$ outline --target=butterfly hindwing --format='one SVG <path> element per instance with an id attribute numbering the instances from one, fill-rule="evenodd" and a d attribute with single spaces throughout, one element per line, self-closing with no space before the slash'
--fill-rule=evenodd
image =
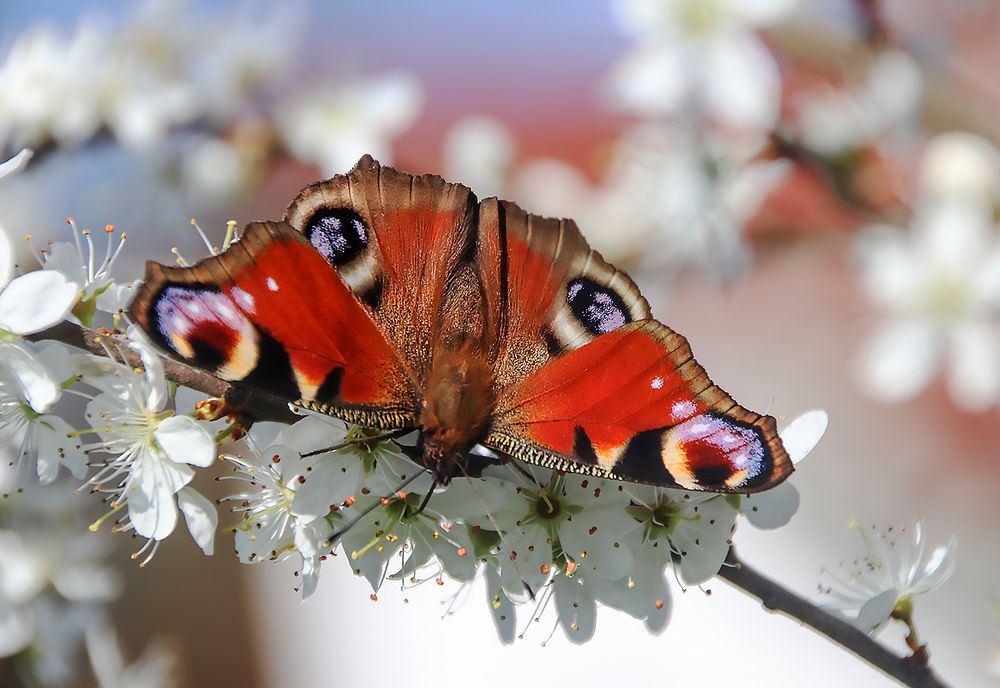
<path id="1" fill-rule="evenodd" d="M 205 259 L 191 268 L 171 268 L 152 263 L 147 266 L 147 279 L 131 307 L 132 315 L 156 342 L 179 357 L 227 379 L 314 407 L 336 409 L 339 414 L 373 426 L 414 426 L 418 404 L 414 387 L 399 356 L 360 303 L 323 258 L 300 233 L 284 223 L 254 223 L 248 226 L 243 237 L 222 254 Z"/>
<path id="2" fill-rule="evenodd" d="M 648 303 L 628 276 L 614 268 L 589 246 L 572 220 L 545 218 L 527 213 L 513 203 L 490 198 L 481 202 L 479 214 L 479 268 L 488 310 L 488 330 L 492 345 L 497 384 L 502 387 L 515 384 L 550 359 L 582 346 L 596 337 L 626 323 L 651 318 Z"/>
<path id="3" fill-rule="evenodd" d="M 483 443 L 524 461 L 563 470 L 670 487 L 723 492 L 746 492 L 766 489 L 782 481 L 793 469 L 778 437 L 774 419 L 746 410 L 710 381 L 702 367 L 695 361 L 685 339 L 654 320 L 632 323 L 596 338 L 587 344 L 552 361 L 504 392 L 497 405 L 492 431 Z"/>

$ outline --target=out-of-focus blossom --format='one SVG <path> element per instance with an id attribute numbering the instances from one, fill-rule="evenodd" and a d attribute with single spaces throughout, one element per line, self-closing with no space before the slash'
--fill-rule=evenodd
<path id="1" fill-rule="evenodd" d="M 72 494 L 64 483 L 43 488 L 31 487 L 5 501 L 0 530 L 0 657 L 13 657 L 19 669 L 42 685 L 62 686 L 73 677 L 73 659 L 82 639 L 84 629 L 100 606 L 115 598 L 120 593 L 121 579 L 105 562 L 109 542 L 79 529 L 79 521 L 67 507 L 72 501 Z"/>
<path id="2" fill-rule="evenodd" d="M 111 494 L 111 510 L 101 521 L 127 506 L 129 519 L 120 519 L 115 530 L 131 530 L 148 540 L 135 556 L 146 554 L 142 564 L 149 561 L 161 541 L 173 532 L 178 519 L 178 507 L 185 517 L 191 535 L 207 555 L 212 553 L 217 516 L 215 506 L 188 485 L 194 477 L 193 467 L 208 467 L 215 459 L 215 445 L 212 437 L 203 426 L 189 416 L 177 415 L 166 407 L 169 395 L 159 356 L 134 328 L 130 330 L 130 346 L 140 354 L 145 369 L 137 372 L 123 365 L 103 360 L 93 360 L 92 368 L 84 373 L 84 382 L 102 391 L 87 404 L 87 417 L 101 441 L 85 445 L 89 453 L 103 453 L 109 456 L 88 482 L 94 489 Z"/>
<path id="3" fill-rule="evenodd" d="M 798 108 L 796 127 L 799 140 L 804 146 L 824 156 L 835 157 L 853 152 L 871 145 L 884 145 L 914 130 L 918 106 L 923 90 L 919 67 L 909 55 L 900 51 L 887 51 L 878 55 L 871 66 L 863 83 L 853 89 L 838 89 L 830 88 L 823 92 L 804 96 Z"/>
<path id="4" fill-rule="evenodd" d="M 16 172 L 24 167 L 33 155 L 33 150 L 26 148 L 8 160 L 0 164 L 0 178 Z"/>
<path id="5" fill-rule="evenodd" d="M 747 160 L 721 148 L 715 156 L 692 131 L 650 125 L 633 128 L 619 141 L 600 187 L 593 188 L 580 175 L 551 162 L 528 168 L 516 182 L 516 197 L 530 210 L 552 215 L 573 217 L 596 246 L 612 261 L 632 262 L 640 259 L 647 265 L 678 269 L 687 266 L 707 266 L 726 278 L 739 272 L 748 260 L 742 229 L 772 189 L 778 185 L 788 168 L 782 161 Z M 554 207 L 561 198 L 566 207 Z"/>
<path id="6" fill-rule="evenodd" d="M 108 618 L 102 616 L 96 619 L 87 626 L 85 633 L 87 654 L 99 688 L 170 688 L 176 685 L 175 676 L 175 666 L 177 659 L 163 644 L 153 644 L 133 663 L 126 665 L 115 631 Z"/>
<path id="7" fill-rule="evenodd" d="M 283 72 L 295 42 L 288 32 L 299 12 L 283 10 L 262 16 L 245 9 L 210 18 L 183 11 L 183 3 L 172 0 L 152 0 L 138 4 L 132 14 L 120 23 L 91 19 L 82 22 L 68 37 L 47 26 L 29 30 L 15 41 L 0 68 L 0 145 L 39 145 L 51 141 L 67 146 L 82 143 L 105 128 L 125 146 L 143 149 L 156 144 L 173 128 L 201 120 L 221 123 L 245 110 L 264 87 Z"/>
<path id="8" fill-rule="evenodd" d="M 490 117 L 477 116 L 464 119 L 455 124 L 447 133 L 443 145 L 443 172 L 446 179 L 460 182 L 468 186 L 481 198 L 492 196 L 504 197 L 509 177 L 516 153 L 516 145 L 510 132 L 502 123 Z"/>
<path id="9" fill-rule="evenodd" d="M 820 586 L 821 592 L 829 596 L 830 607 L 847 618 L 856 627 L 869 634 L 876 633 L 893 617 L 911 624 L 913 597 L 936 590 L 949 579 L 956 566 L 958 540 L 953 535 L 946 546 L 936 547 L 925 561 L 925 543 L 922 524 L 918 521 L 913 527 L 879 533 L 874 528 L 868 529 L 856 523 L 852 523 L 864 540 L 866 551 L 863 557 L 843 562 L 837 571 L 825 571 L 831 583 Z"/>
<path id="10" fill-rule="evenodd" d="M 391 162 L 391 141 L 415 122 L 422 103 L 422 93 L 418 80 L 403 72 L 391 72 L 379 76 L 316 89 L 286 103 L 278 113 L 278 127 L 288 149 L 300 160 L 316 164 L 324 176 L 348 171 L 366 152 L 385 164 Z"/>
<path id="11" fill-rule="evenodd" d="M 624 27 L 637 38 L 637 47 L 618 64 L 611 76 L 611 97 L 615 104 L 644 118 L 676 117 L 697 120 L 706 126 L 706 130 L 730 142 L 755 147 L 777 122 L 780 106 L 780 78 L 775 60 L 756 34 L 756 30 L 779 22 L 796 3 L 791 0 L 620 0 L 615 4 Z"/>
<path id="12" fill-rule="evenodd" d="M 956 404 L 970 410 L 982 410 L 1000 401 L 1000 267 L 1000 243 L 993 217 L 991 195 L 983 193 L 996 189 L 995 150 L 980 137 L 950 135 L 933 141 L 924 162 L 923 187 L 908 231 L 888 226 L 874 226 L 861 236 L 858 248 L 862 284 L 870 300 L 886 312 L 886 318 L 861 354 L 859 372 L 861 384 L 873 397 L 888 401 L 907 400 L 920 392 L 943 366 L 948 389 Z M 938 164 L 952 170 L 952 161 L 980 158 L 977 165 L 961 166 L 963 185 L 938 169 Z"/>

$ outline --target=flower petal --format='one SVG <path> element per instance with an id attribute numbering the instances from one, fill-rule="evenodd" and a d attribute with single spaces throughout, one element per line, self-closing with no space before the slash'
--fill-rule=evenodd
<path id="1" fill-rule="evenodd" d="M 740 510 L 754 526 L 764 529 L 773 529 L 781 527 L 787 524 L 798 509 L 800 501 L 800 496 L 798 491 L 791 482 L 786 481 L 767 491 L 742 496 Z"/>
<path id="2" fill-rule="evenodd" d="M 888 620 L 899 598 L 899 591 L 895 589 L 890 589 L 870 599 L 861 607 L 856 618 L 851 620 L 852 625 L 866 633 L 871 634 Z"/>
<path id="3" fill-rule="evenodd" d="M 57 469 L 59 465 L 65 466 L 76 479 L 83 479 L 86 474 L 88 468 L 86 455 L 79 440 L 70 436 L 74 429 L 63 418 L 53 415 L 44 415 L 38 419 L 38 431 L 39 477 L 41 482 L 52 482 L 41 477 L 41 462 L 43 457 L 50 457 L 54 462 Z M 50 478 L 55 479 L 54 471 Z"/>
<path id="4" fill-rule="evenodd" d="M 516 609 L 510 598 L 505 593 L 501 583 L 499 570 L 490 565 L 485 565 L 485 572 L 486 583 L 485 588 L 487 600 L 498 636 L 502 644 L 508 645 L 514 642 L 516 631 Z"/>
<path id="5" fill-rule="evenodd" d="M 61 392 L 59 385 L 49 374 L 42 362 L 23 342 L 0 342 L 0 362 L 6 366 L 6 372 L 10 374 L 20 391 L 20 395 L 37 413 L 47 412 L 60 396 Z"/>
<path id="6" fill-rule="evenodd" d="M 721 567 L 729 550 L 732 530 L 736 516 L 736 511 L 725 498 L 718 497 L 697 505 L 698 520 L 681 521 L 669 538 L 674 548 L 679 551 L 681 556 L 679 568 L 682 579 L 690 585 L 696 585 L 704 582 L 715 576 Z"/>
<path id="7" fill-rule="evenodd" d="M 14 275 L 15 262 L 14 251 L 6 231 L 0 226 L 0 291 L 8 284 Z"/>
<path id="8" fill-rule="evenodd" d="M 301 460 L 301 465 L 295 469 L 301 476 L 295 489 L 295 493 L 291 506 L 292 513 L 297 516 L 323 517 L 331 511 L 331 507 L 342 504 L 347 498 L 358 494 L 364 473 L 363 463 L 360 457 L 352 453 L 335 452 Z M 286 479 L 291 477 L 283 468 L 283 477 Z"/>
<path id="9" fill-rule="evenodd" d="M 25 148 L 9 159 L 0 164 L 0 179 L 18 171 L 30 160 L 34 153 L 33 149 Z"/>
<path id="10" fill-rule="evenodd" d="M 25 274 L 13 280 L 0 293 L 0 328 L 22 336 L 36 333 L 48 329 L 66 318 L 78 300 L 80 285 L 70 282 L 61 273 L 41 270 L 37 270 Z"/>
<path id="11" fill-rule="evenodd" d="M 143 537 L 161 540 L 173 533 L 177 520 L 177 510 L 173 492 L 169 484 L 161 481 L 152 481 L 146 490 L 132 489 L 125 491 L 129 516 L 136 533 Z"/>
<path id="12" fill-rule="evenodd" d="M 574 643 L 584 643 L 592 637 L 596 626 L 596 603 L 593 596 L 581 578 L 576 576 L 556 575 L 552 583 L 556 609 L 558 613 L 559 622 L 569 640 Z"/>
<path id="13" fill-rule="evenodd" d="M 184 487 L 177 494 L 177 503 L 185 518 L 186 524 L 192 537 L 205 554 L 211 556 L 214 551 L 214 538 L 218 523 L 218 515 L 215 506 L 207 499 L 191 487 Z"/>
<path id="14" fill-rule="evenodd" d="M 828 426 L 828 416 L 824 410 L 814 410 L 802 414 L 794 419 L 783 429 L 779 431 L 779 435 L 786 450 L 793 464 L 797 464 L 811 452 L 823 436 Z"/>
<path id="15" fill-rule="evenodd" d="M 951 396 L 957 405 L 969 411 L 984 411 L 1000 400 L 1000 341 L 996 335 L 993 323 L 972 321 L 958 324 L 950 330 L 950 344 L 946 374 L 946 382 Z"/>
<path id="16" fill-rule="evenodd" d="M 316 415 L 309 415 L 290 426 L 286 426 L 282 434 L 281 442 L 300 453 L 306 453 L 322 450 L 343 443 L 348 429 L 347 425 L 342 421 L 335 418 Z"/>
<path id="17" fill-rule="evenodd" d="M 127 337 L 130 341 L 129 347 L 139 353 L 143 364 L 145 377 L 147 384 L 147 404 L 151 410 L 159 411 L 163 409 L 168 397 L 168 389 L 164 374 L 163 365 L 161 356 L 141 328 L 133 325 L 127 329 Z"/>
<path id="18" fill-rule="evenodd" d="M 936 371 L 936 360 L 940 352 L 940 344 L 931 323 L 921 319 L 914 318 L 890 321 L 877 330 L 861 353 L 859 363 L 860 383 L 870 395 L 879 400 L 893 402 L 906 400 L 913 397 L 927 386 Z"/>
<path id="19" fill-rule="evenodd" d="M 909 592 L 914 595 L 930 591 L 944 584 L 954 572 L 957 564 L 957 554 L 958 538 L 952 535 L 947 546 L 936 548 L 925 566 L 917 582 Z"/>
<path id="20" fill-rule="evenodd" d="M 199 422 L 188 416 L 172 416 L 159 423 L 154 433 L 155 439 L 172 462 L 179 463 L 184 463 L 204 468 L 210 466 L 215 459 L 215 441 L 205 428 L 201 426 Z"/>

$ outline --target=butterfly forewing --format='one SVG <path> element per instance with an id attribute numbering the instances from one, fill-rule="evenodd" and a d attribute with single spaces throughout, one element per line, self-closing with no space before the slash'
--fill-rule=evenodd
<path id="1" fill-rule="evenodd" d="M 394 348 L 380 334 L 371 317 L 318 252 L 296 231 L 285 223 L 256 223 L 249 225 L 242 239 L 221 256 L 211 257 L 190 268 L 170 268 L 153 264 L 147 269 L 147 280 L 130 309 L 138 322 L 162 346 L 195 365 L 211 370 L 226 380 L 237 381 L 292 400 L 302 400 L 318 408 L 328 407 L 378 426 L 413 426 L 418 406 L 416 392 Z"/>

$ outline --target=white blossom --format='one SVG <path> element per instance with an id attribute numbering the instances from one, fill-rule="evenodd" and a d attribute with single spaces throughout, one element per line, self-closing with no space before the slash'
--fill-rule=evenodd
<path id="1" fill-rule="evenodd" d="M 246 489 L 225 497 L 224 501 L 236 502 L 233 511 L 242 515 L 241 521 L 233 529 L 238 557 L 243 564 L 282 560 L 296 552 L 301 556 L 301 591 L 305 599 L 315 591 L 319 576 L 320 557 L 331 548 L 330 539 L 334 533 L 331 520 L 325 518 L 329 509 L 322 516 L 293 514 L 292 506 L 296 491 L 304 482 L 307 467 L 296 451 L 278 442 L 268 424 L 259 424 L 252 429 L 247 441 L 249 455 L 223 455 L 234 468 L 234 473 L 227 478 L 247 483 Z"/>
<path id="2" fill-rule="evenodd" d="M 879 54 L 869 69 L 863 82 L 852 89 L 839 89 L 829 88 L 819 93 L 801 97 L 795 127 L 800 142 L 808 148 L 822 155 L 834 157 L 849 154 L 871 145 L 883 146 L 912 129 L 915 122 L 923 86 L 919 67 L 909 55 L 901 51 L 886 51 Z"/>
<path id="3" fill-rule="evenodd" d="M 192 536 L 207 554 L 213 550 L 215 509 L 205 498 L 187 486 L 195 476 L 192 466 L 205 468 L 215 460 L 215 441 L 205 428 L 189 416 L 177 415 L 166 407 L 169 397 L 161 360 L 135 328 L 130 330 L 130 347 L 141 355 L 144 369 L 137 372 L 123 365 L 93 359 L 95 371 L 85 374 L 84 382 L 102 391 L 87 404 L 87 417 L 101 441 L 86 445 L 88 452 L 107 454 L 110 458 L 97 466 L 97 471 L 87 484 L 99 491 L 108 493 L 112 509 L 104 519 L 126 506 L 128 511 L 128 520 L 120 520 L 117 530 L 133 529 L 148 542 L 135 556 L 150 550 L 143 560 L 143 565 L 152 557 L 160 541 L 173 532 L 178 519 L 178 501 Z"/>
<path id="4" fill-rule="evenodd" d="M 949 579 L 956 566 L 958 539 L 952 535 L 947 545 L 936 547 L 925 560 L 926 545 L 922 525 L 918 520 L 912 527 L 878 532 L 873 526 L 870 530 L 855 522 L 851 525 L 859 532 L 865 544 L 866 552 L 862 557 L 843 562 L 837 571 L 824 571 L 831 583 L 820 586 L 821 592 L 828 596 L 830 607 L 847 618 L 856 627 L 869 634 L 878 632 L 894 614 L 902 616 L 908 622 L 914 597 L 936 590 Z"/>
<path id="5" fill-rule="evenodd" d="M 486 116 L 472 116 L 459 121 L 448 130 L 443 143 L 442 164 L 445 178 L 457 180 L 468 186 L 481 198 L 492 196 L 505 197 L 507 182 L 514 160 L 516 149 L 512 134 L 501 122 Z"/>
<path id="6" fill-rule="evenodd" d="M 780 78 L 776 62 L 754 31 L 782 20 L 796 3 L 785 0 L 619 0 L 614 5 L 625 29 L 637 38 L 636 46 L 616 67 L 611 76 L 611 98 L 616 105 L 647 119 L 657 119 L 664 116 L 696 119 L 705 123 L 709 132 L 734 144 L 758 146 L 762 136 L 775 127 L 780 109 Z"/>
<path id="7" fill-rule="evenodd" d="M 64 466 L 79 480 L 86 474 L 86 458 L 81 445 L 69 423 L 57 414 L 50 412 L 61 395 L 62 380 L 55 377 L 59 367 L 55 361 L 67 355 L 63 346 L 52 345 L 37 352 L 28 342 L 0 341 L 0 443 L 10 451 L 12 462 L 18 465 L 18 485 L 29 484 L 33 475 L 43 484 L 50 483 L 56 479 L 60 466 Z"/>
<path id="8" fill-rule="evenodd" d="M 102 616 L 96 619 L 87 626 L 85 633 L 86 646 L 88 658 L 99 688 L 169 688 L 176 685 L 175 676 L 176 659 L 164 645 L 155 643 L 147 648 L 135 662 L 126 664 L 115 632 L 108 618 Z"/>
<path id="9" fill-rule="evenodd" d="M 315 89 L 286 103 L 277 114 L 278 128 L 289 150 L 300 160 L 316 164 L 324 176 L 349 171 L 363 154 L 370 154 L 384 164 L 391 162 L 391 140 L 411 126 L 420 112 L 422 97 L 419 83 L 408 73 L 392 72 L 375 77 Z"/>
<path id="10" fill-rule="evenodd" d="M 863 388 L 875 398 L 887 401 L 908 400 L 925 388 L 940 369 L 944 369 L 946 386 L 956 404 L 969 410 L 982 410 L 1000 401 L 1000 339 L 996 318 L 1000 303 L 1000 238 L 994 225 L 991 193 L 998 182 L 992 162 L 997 154 L 985 140 L 970 136 L 946 136 L 933 141 L 925 159 L 924 184 L 908 231 L 890 226 L 872 226 L 860 237 L 858 249 L 862 284 L 869 299 L 887 315 L 860 354 L 858 374 Z M 942 184 L 938 164 L 947 167 L 951 157 L 980 159 L 978 166 L 965 168 L 967 186 L 957 185 L 954 178 Z M 972 169 L 985 172 L 973 179 Z"/>

